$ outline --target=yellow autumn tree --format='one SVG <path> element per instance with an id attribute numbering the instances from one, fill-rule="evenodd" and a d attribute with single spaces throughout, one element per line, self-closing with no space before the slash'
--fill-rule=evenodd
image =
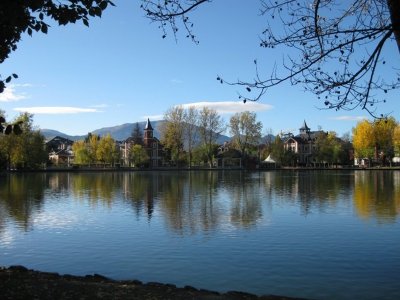
<path id="1" fill-rule="evenodd" d="M 393 157 L 393 139 L 394 129 L 396 128 L 397 124 L 396 120 L 392 117 L 385 119 L 378 119 L 374 121 L 373 126 L 374 136 L 377 154 L 379 155 L 383 155 L 387 157 Z"/>
<path id="2" fill-rule="evenodd" d="M 374 135 L 373 125 L 367 119 L 362 121 L 358 122 L 355 128 L 353 128 L 353 145 L 356 157 L 361 158 L 372 158 L 374 155 L 375 142 Z"/>
<path id="3" fill-rule="evenodd" d="M 399 124 L 394 128 L 393 135 L 393 142 L 394 154 L 395 156 L 400 157 L 400 124 Z"/>

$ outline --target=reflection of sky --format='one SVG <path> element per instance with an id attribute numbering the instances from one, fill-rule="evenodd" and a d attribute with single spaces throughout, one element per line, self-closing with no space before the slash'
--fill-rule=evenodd
<path id="1" fill-rule="evenodd" d="M 0 245 L 3 247 L 10 247 L 13 243 L 15 239 L 16 230 L 7 226 L 0 231 Z"/>

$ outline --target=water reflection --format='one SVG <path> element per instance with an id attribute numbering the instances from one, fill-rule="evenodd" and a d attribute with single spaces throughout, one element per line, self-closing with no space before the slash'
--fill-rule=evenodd
<path id="1" fill-rule="evenodd" d="M 146 216 L 150 223 L 154 215 L 160 216 L 169 229 L 181 234 L 192 234 L 200 231 L 205 232 L 228 226 L 243 228 L 253 228 L 273 205 L 298 207 L 301 214 L 324 213 L 330 210 L 339 210 L 340 205 L 351 208 L 353 204 L 358 215 L 365 219 L 376 219 L 380 222 L 394 222 L 400 211 L 400 172 L 396 171 L 364 171 L 350 172 L 346 171 L 328 172 L 317 171 L 311 172 L 272 172 L 250 173 L 237 171 L 223 172 L 206 171 L 190 172 L 166 172 L 137 172 L 129 173 L 119 172 L 89 173 L 42 173 L 14 174 L 0 177 L 0 234 L 3 230 L 7 220 L 13 220 L 24 232 L 31 229 L 33 216 L 41 211 L 45 202 L 61 199 L 79 202 L 94 208 L 99 206 L 111 208 L 115 205 L 126 205 L 137 217 Z"/>
<path id="2" fill-rule="evenodd" d="M 396 218 L 400 211 L 400 172 L 374 171 L 364 171 L 360 172 L 356 172 L 354 178 L 355 178 L 354 197 L 354 205 L 360 217 L 366 219 L 376 219 L 380 222 L 384 223 L 391 222 L 389 223 L 395 222 Z"/>

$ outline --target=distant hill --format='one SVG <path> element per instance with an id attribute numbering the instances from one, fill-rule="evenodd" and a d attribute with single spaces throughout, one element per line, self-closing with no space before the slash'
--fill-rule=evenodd
<path id="1" fill-rule="evenodd" d="M 114 140 L 122 141 L 130 137 L 134 127 L 136 123 L 125 123 L 125 124 L 109 127 L 102 128 L 94 130 L 92 133 L 100 136 L 104 136 L 110 134 Z M 50 129 L 41 129 L 41 133 L 45 136 L 46 140 L 52 139 L 56 136 L 60 136 L 74 141 L 84 139 L 87 135 L 78 136 L 74 136 L 68 135 L 59 131 L 54 130 Z M 158 121 L 151 121 L 151 124 L 154 130 L 154 135 L 156 138 L 160 138 L 160 134 L 159 127 L 165 121 L 162 120 Z M 229 136 L 220 135 L 217 142 L 220 144 L 230 140 Z M 140 128 L 143 132 L 146 122 L 138 122 Z"/>

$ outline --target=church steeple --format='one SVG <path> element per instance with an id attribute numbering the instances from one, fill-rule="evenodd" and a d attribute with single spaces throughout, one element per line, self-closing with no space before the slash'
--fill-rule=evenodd
<path id="1" fill-rule="evenodd" d="M 144 129 L 144 143 L 146 147 L 149 147 L 151 144 L 153 137 L 153 129 L 151 124 L 149 118 L 148 119 Z"/>
<path id="2" fill-rule="evenodd" d="M 303 126 L 298 130 L 300 130 L 300 134 L 308 134 L 310 132 L 310 128 L 308 127 L 305 120 L 304 121 Z"/>
<path id="3" fill-rule="evenodd" d="M 153 130 L 153 129 L 150 122 L 149 117 L 145 126 L 144 130 Z"/>

